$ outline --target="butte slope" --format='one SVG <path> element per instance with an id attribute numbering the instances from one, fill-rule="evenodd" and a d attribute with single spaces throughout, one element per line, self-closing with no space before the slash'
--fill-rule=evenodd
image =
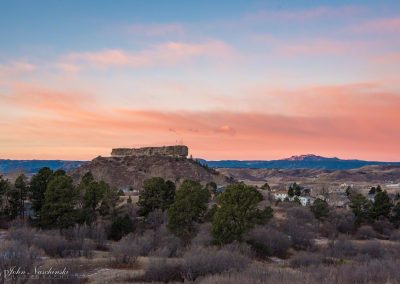
<path id="1" fill-rule="evenodd" d="M 224 185 L 229 184 L 232 180 L 212 169 L 202 166 L 194 160 L 180 157 L 156 156 L 126 156 L 124 157 L 98 157 L 81 165 L 80 167 L 69 172 L 75 181 L 79 181 L 83 175 L 90 171 L 96 180 L 103 180 L 111 185 L 121 189 L 127 189 L 131 188 L 135 190 L 140 190 L 145 180 L 152 177 L 161 177 L 166 180 L 170 180 L 174 182 L 178 185 L 185 179 L 190 179 L 198 181 L 204 184 L 210 181 L 214 181 L 218 185 Z"/>

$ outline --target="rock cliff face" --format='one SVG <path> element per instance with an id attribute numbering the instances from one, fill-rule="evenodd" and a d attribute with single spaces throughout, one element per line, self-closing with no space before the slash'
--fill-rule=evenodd
<path id="1" fill-rule="evenodd" d="M 223 175 L 218 173 L 211 169 L 208 169 L 200 165 L 193 160 L 180 157 L 174 157 L 163 155 L 151 155 L 153 156 L 140 155 L 136 156 L 132 155 L 128 155 L 123 157 L 98 157 L 91 161 L 85 163 L 78 168 L 69 173 L 77 183 L 86 172 L 90 171 L 96 180 L 103 180 L 108 183 L 119 188 L 124 189 L 131 188 L 137 190 L 141 190 L 145 179 L 152 177 L 161 177 L 167 180 L 171 180 L 179 185 L 184 179 L 190 179 L 198 181 L 204 184 L 210 181 L 214 181 L 219 185 L 226 185 L 232 181 Z"/>
<path id="2" fill-rule="evenodd" d="M 137 156 L 162 156 L 177 157 L 181 157 L 186 158 L 188 155 L 188 147 L 184 145 L 175 145 L 173 146 L 154 147 L 132 148 L 118 148 L 112 149 L 111 156 L 114 157 Z"/>

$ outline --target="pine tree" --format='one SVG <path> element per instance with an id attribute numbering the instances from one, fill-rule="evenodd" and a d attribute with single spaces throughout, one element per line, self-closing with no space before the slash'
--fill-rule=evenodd
<path id="1" fill-rule="evenodd" d="M 318 198 L 314 201 L 314 202 L 310 207 L 310 208 L 314 215 L 317 219 L 321 219 L 326 218 L 329 214 L 329 208 L 328 204 L 325 200 Z"/>
<path id="2" fill-rule="evenodd" d="M 167 228 L 177 236 L 187 241 L 195 233 L 195 223 L 201 221 L 207 210 L 207 205 L 210 195 L 207 189 L 201 187 L 200 183 L 190 180 L 185 180 L 176 193 L 175 200 L 168 209 L 168 221 Z"/>
<path id="3" fill-rule="evenodd" d="M 257 224 L 263 224 L 272 217 L 272 210 L 269 206 L 261 210 L 258 207 L 259 203 L 263 200 L 262 194 L 253 187 L 242 184 L 236 184 L 232 185 L 229 185 L 223 193 L 218 197 L 218 207 L 213 217 L 212 226 L 212 233 L 216 242 L 221 244 L 226 243 L 230 243 L 234 241 L 241 241 L 244 234 L 247 232 Z"/>
<path id="4" fill-rule="evenodd" d="M 139 199 L 138 204 L 140 208 L 139 214 L 143 216 L 147 216 L 151 212 L 157 209 L 161 209 L 163 211 L 169 208 L 174 200 L 175 194 L 175 184 L 170 181 L 165 182 L 162 178 L 158 177 L 154 177 L 144 181 L 144 185 L 142 190 L 139 195 Z"/>
<path id="5" fill-rule="evenodd" d="M 20 200 L 20 211 L 19 215 L 23 218 L 26 216 L 24 216 L 25 212 L 25 202 L 27 197 L 28 189 L 27 178 L 25 175 L 21 174 L 16 180 L 14 186 L 19 192 Z"/>
<path id="6" fill-rule="evenodd" d="M 66 228 L 74 225 L 77 220 L 78 216 L 75 206 L 79 196 L 78 190 L 74 187 L 72 178 L 66 175 L 58 174 L 48 184 L 45 194 L 44 202 L 40 212 L 41 219 L 40 220 L 40 225 L 44 228 Z"/>
<path id="7" fill-rule="evenodd" d="M 378 219 L 379 217 L 383 217 L 388 218 L 390 213 L 393 206 L 389 196 L 388 196 L 386 191 L 382 191 L 382 190 L 378 191 L 377 189 L 377 193 L 375 196 L 374 202 L 373 202 L 371 210 L 371 217 L 374 219 Z"/>
<path id="8" fill-rule="evenodd" d="M 32 209 L 34 210 L 37 221 L 40 222 L 40 212 L 42 208 L 45 199 L 44 194 L 46 190 L 47 186 L 49 182 L 53 177 L 53 172 L 50 168 L 46 167 L 42 168 L 41 168 L 37 174 L 33 176 L 30 182 L 29 188 L 31 197 L 32 205 Z"/>
<path id="9" fill-rule="evenodd" d="M 356 225 L 360 225 L 363 221 L 369 221 L 370 219 L 370 212 L 371 204 L 369 200 L 365 198 L 362 194 L 359 193 L 354 195 L 351 199 L 350 207 L 352 210 L 355 217 L 355 221 Z"/>

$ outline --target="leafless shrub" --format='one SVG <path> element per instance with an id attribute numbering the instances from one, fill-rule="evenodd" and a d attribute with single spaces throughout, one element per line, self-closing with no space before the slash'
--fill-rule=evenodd
<path id="1" fill-rule="evenodd" d="M 151 229 L 155 230 L 159 228 L 162 225 L 166 223 L 167 218 L 166 213 L 159 209 L 158 209 L 149 213 L 145 221 L 145 225 L 147 229 Z"/>
<path id="2" fill-rule="evenodd" d="M 314 236 L 312 232 L 310 232 L 309 228 L 301 224 L 297 221 L 293 219 L 288 219 L 285 223 L 283 227 L 283 231 L 288 235 L 289 235 L 292 242 L 293 247 L 297 249 L 310 249 L 313 247 L 314 243 L 313 238 L 314 240 Z"/>
<path id="3" fill-rule="evenodd" d="M 157 246 L 151 253 L 150 251 L 150 255 L 154 256 L 163 257 L 172 257 L 177 256 L 182 246 L 182 242 L 179 238 L 172 234 L 167 230 L 165 226 L 161 226 L 155 233 L 156 242 L 156 246 Z"/>
<path id="4" fill-rule="evenodd" d="M 254 252 L 251 247 L 251 246 L 246 243 L 240 242 L 234 241 L 236 242 L 233 242 L 224 246 L 223 245 L 223 249 L 231 252 L 237 253 L 244 256 L 251 258 L 255 256 Z"/>
<path id="5" fill-rule="evenodd" d="M 242 271 L 231 271 L 219 274 L 208 275 L 198 279 L 197 283 L 206 284 L 232 284 L 255 283 L 265 283 L 294 284 L 301 283 L 314 284 L 318 284 L 309 282 L 311 279 L 309 275 L 305 273 L 298 273 L 292 269 L 290 270 L 282 268 L 266 266 L 256 265 L 251 265 L 250 267 Z"/>
<path id="6" fill-rule="evenodd" d="M 400 264 L 399 260 L 383 260 L 373 259 L 371 261 L 359 264 L 351 263 L 338 266 L 332 268 L 324 273 L 326 278 L 325 279 L 332 278 L 331 283 L 357 284 L 366 283 L 398 283 L 398 279 L 400 279 L 400 271 L 398 268 Z"/>
<path id="7" fill-rule="evenodd" d="M 41 259 L 42 253 L 39 249 L 33 247 L 29 247 L 27 244 L 16 241 L 2 241 L 0 244 L 0 267 L 3 277 L 3 272 L 13 267 L 20 267 L 21 270 L 30 271 L 33 267 L 35 263 Z"/>
<path id="8" fill-rule="evenodd" d="M 299 220 L 303 223 L 308 223 L 312 224 L 316 222 L 316 220 L 313 214 L 310 210 L 309 208 L 296 206 L 297 207 L 294 207 L 287 209 L 287 212 L 288 218 Z"/>
<path id="9" fill-rule="evenodd" d="M 287 201 L 279 201 L 277 204 L 278 206 L 283 208 L 286 209 L 297 207 L 298 207 L 302 206 L 293 202 Z"/>
<path id="10" fill-rule="evenodd" d="M 206 284 L 231 284 L 256 283 L 302 284 L 304 283 L 311 284 L 335 284 L 339 283 L 344 284 L 396 283 L 400 280 L 399 260 L 385 259 L 381 260 L 374 260 L 364 263 L 351 262 L 340 265 L 324 266 L 319 265 L 317 266 L 313 265 L 306 267 L 300 267 L 294 270 L 271 266 L 251 265 L 249 268 L 239 272 L 235 271 L 231 271 L 220 274 L 209 275 L 198 279 L 197 283 Z"/>
<path id="11" fill-rule="evenodd" d="M 137 258 L 140 254 L 140 249 L 138 245 L 134 240 L 134 235 L 130 234 L 121 239 L 121 240 L 115 243 L 111 246 L 111 253 L 117 263 L 122 263 L 124 264 L 131 263 L 135 262 Z"/>
<path id="12" fill-rule="evenodd" d="M 366 240 L 375 238 L 377 237 L 377 233 L 375 232 L 371 226 L 367 225 L 362 225 L 358 230 L 356 234 L 357 238 L 360 239 Z"/>
<path id="13" fill-rule="evenodd" d="M 390 240 L 393 241 L 400 241 L 400 230 L 396 230 L 392 232 L 390 236 Z"/>
<path id="14" fill-rule="evenodd" d="M 84 239 L 90 239 L 95 243 L 96 247 L 100 249 L 104 249 L 107 238 L 106 232 L 104 227 L 102 224 L 90 225 L 92 226 L 84 225 L 76 225 L 76 226 L 61 230 L 61 234 L 70 240 L 81 241 L 82 243 Z"/>
<path id="15" fill-rule="evenodd" d="M 247 239 L 252 245 L 255 250 L 256 250 L 258 255 L 265 256 L 269 256 L 271 255 L 283 258 L 287 257 L 287 253 L 292 244 L 292 242 L 289 236 L 273 228 L 266 228 L 258 227 L 249 232 Z"/>
<path id="16" fill-rule="evenodd" d="M 304 252 L 300 252 L 291 258 L 290 263 L 291 267 L 300 267 L 313 266 L 317 266 L 321 264 L 323 260 L 323 258 L 320 254 L 316 253 Z"/>
<path id="17" fill-rule="evenodd" d="M 331 224 L 341 233 L 347 234 L 351 233 L 354 229 L 354 225 L 355 219 L 354 215 L 351 211 L 347 210 L 343 211 L 333 210 L 331 210 L 328 217 L 327 222 L 327 223 Z"/>
<path id="18" fill-rule="evenodd" d="M 157 240 L 155 232 L 153 230 L 149 230 L 140 235 L 136 235 L 132 233 L 124 237 L 119 241 L 113 244 L 111 248 L 112 255 L 113 255 L 117 263 L 131 263 L 135 262 L 138 256 L 145 256 L 149 255 L 149 253 L 157 248 Z"/>
<path id="19" fill-rule="evenodd" d="M 182 263 L 179 261 L 169 259 L 161 258 L 150 258 L 149 264 L 146 269 L 144 275 L 134 280 L 139 280 L 149 282 L 153 282 L 157 281 L 167 283 L 165 282 L 177 281 L 181 282 L 183 279 Z"/>
<path id="20" fill-rule="evenodd" d="M 372 226 L 374 230 L 380 234 L 387 236 L 390 236 L 393 230 L 394 230 L 394 226 L 389 221 L 385 219 L 381 219 L 374 222 Z"/>
<path id="21" fill-rule="evenodd" d="M 381 245 L 379 241 L 369 241 L 362 244 L 359 249 L 359 252 L 363 254 L 364 256 L 369 257 L 373 259 L 376 259 L 384 257 L 386 252 L 385 253 L 385 248 Z"/>
<path id="22" fill-rule="evenodd" d="M 339 239 L 334 242 L 332 246 L 329 247 L 327 251 L 329 256 L 333 257 L 338 258 L 348 257 L 356 255 L 357 251 L 352 242 L 348 239 L 342 236 Z"/>
<path id="23" fill-rule="evenodd" d="M 207 246 L 211 244 L 213 239 L 212 235 L 211 234 L 211 224 L 209 223 L 204 223 L 199 226 L 199 228 L 198 232 L 194 238 L 192 239 L 191 244 L 193 246 Z"/>
<path id="24" fill-rule="evenodd" d="M 218 250 L 215 248 L 208 247 L 210 248 L 193 247 L 185 253 L 183 257 L 184 259 L 183 268 L 185 279 L 192 281 L 201 276 L 209 274 L 221 273 L 225 271 L 238 271 L 246 268 L 250 261 L 247 257 L 235 252 L 230 251 L 222 249 Z"/>
<path id="25" fill-rule="evenodd" d="M 31 228 L 27 227 L 11 227 L 9 230 L 9 239 L 11 240 L 15 240 L 27 245 L 29 247 L 31 246 L 33 241 L 33 237 L 37 232 L 37 231 Z"/>
<path id="26" fill-rule="evenodd" d="M 41 232 L 35 234 L 33 238 L 32 244 L 37 247 L 43 249 L 47 255 L 54 257 L 79 257 L 82 253 L 82 242 L 68 240 L 63 237 L 56 232 Z"/>

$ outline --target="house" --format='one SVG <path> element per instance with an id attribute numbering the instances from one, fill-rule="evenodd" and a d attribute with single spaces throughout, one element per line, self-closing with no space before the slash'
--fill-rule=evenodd
<path id="1" fill-rule="evenodd" d="M 301 196 L 297 198 L 299 199 L 302 206 L 312 205 L 314 202 L 314 198 L 313 198 L 309 196 Z"/>
<path id="2" fill-rule="evenodd" d="M 313 197 L 307 196 L 299 196 L 289 197 L 287 193 L 285 192 L 281 192 L 279 193 L 275 193 L 274 195 L 274 199 L 277 200 L 284 201 L 288 199 L 290 201 L 294 201 L 296 197 L 298 198 L 302 206 L 312 205 L 315 199 Z"/>
<path id="3" fill-rule="evenodd" d="M 286 193 L 282 193 L 283 192 L 279 193 L 274 193 L 274 199 L 277 200 L 284 201 L 287 197 L 288 199 L 288 194 Z"/>

